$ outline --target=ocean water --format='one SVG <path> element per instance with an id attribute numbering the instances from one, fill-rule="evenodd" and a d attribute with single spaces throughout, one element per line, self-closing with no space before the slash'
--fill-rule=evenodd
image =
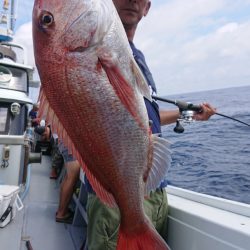
<path id="1" fill-rule="evenodd" d="M 171 147 L 173 160 L 168 176 L 168 180 L 169 184 L 202 193 L 250 204 L 250 127 L 220 116 L 214 115 L 208 121 L 196 122 L 184 126 L 185 130 L 183 134 L 178 134 L 173 131 L 174 125 L 163 126 L 163 136 L 168 139 L 172 143 Z M 189 101 L 194 104 L 198 104 L 205 101 L 210 103 L 217 108 L 217 112 L 236 118 L 250 124 L 250 86 L 240 87 L 192 93 L 170 96 L 166 96 L 166 98 L 175 100 Z M 157 101 L 162 109 L 175 109 L 174 105 Z"/>

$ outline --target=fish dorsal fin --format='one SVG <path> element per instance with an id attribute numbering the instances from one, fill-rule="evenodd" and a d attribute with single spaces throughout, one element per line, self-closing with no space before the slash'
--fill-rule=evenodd
<path id="1" fill-rule="evenodd" d="M 102 202 L 111 207 L 117 207 L 117 205 L 114 198 L 112 194 L 107 191 L 94 176 L 88 169 L 86 165 L 83 161 L 77 149 L 68 135 L 62 124 L 59 119 L 56 115 L 54 111 L 51 107 L 48 101 L 42 88 L 41 87 L 40 92 L 39 98 L 40 106 L 38 115 L 40 119 L 41 118 L 45 119 L 47 123 L 51 126 L 52 133 L 56 133 L 58 137 L 58 140 L 63 143 L 64 146 L 67 147 L 69 154 L 71 154 L 77 159 L 86 175 L 93 189 Z"/>
<path id="2" fill-rule="evenodd" d="M 149 195 L 150 191 L 154 190 L 159 187 L 164 178 L 167 174 L 169 168 L 171 164 L 171 156 L 170 145 L 169 141 L 165 139 L 154 134 L 152 136 L 153 151 L 152 168 L 151 168 L 146 182 L 145 191 L 145 195 Z"/>

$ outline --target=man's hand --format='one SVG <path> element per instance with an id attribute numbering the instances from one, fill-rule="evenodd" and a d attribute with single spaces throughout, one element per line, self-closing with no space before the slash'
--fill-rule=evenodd
<path id="1" fill-rule="evenodd" d="M 202 109 L 202 111 L 198 113 L 195 113 L 194 118 L 195 120 L 200 121 L 207 121 L 210 117 L 216 113 L 216 108 L 212 107 L 209 103 L 203 103 L 200 105 Z"/>

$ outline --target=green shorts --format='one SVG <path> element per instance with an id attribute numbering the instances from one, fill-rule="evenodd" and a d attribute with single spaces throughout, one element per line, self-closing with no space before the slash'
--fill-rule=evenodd
<path id="1" fill-rule="evenodd" d="M 120 219 L 119 208 L 111 208 L 106 206 L 102 204 L 97 196 L 93 194 L 89 194 L 88 198 L 87 207 L 88 223 L 87 234 L 88 246 L 88 250 L 116 250 L 116 245 L 119 228 Z M 150 193 L 150 197 L 144 200 L 144 208 L 147 215 L 161 236 L 166 240 L 167 228 L 167 224 L 168 206 L 167 197 L 165 189 L 158 189 L 155 191 Z"/>

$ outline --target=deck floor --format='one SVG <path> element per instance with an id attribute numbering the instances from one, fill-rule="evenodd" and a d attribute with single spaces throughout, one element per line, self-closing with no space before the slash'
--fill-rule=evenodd
<path id="1" fill-rule="evenodd" d="M 71 235 L 69 230 L 70 226 L 65 224 L 55 222 L 55 214 L 58 206 L 59 194 L 59 186 L 57 181 L 49 179 L 51 162 L 50 157 L 43 156 L 42 160 L 42 164 L 32 164 L 31 169 L 30 187 L 28 193 L 23 202 L 24 204 L 24 209 L 17 213 L 15 218 L 11 222 L 10 224 L 3 228 L 0 228 L 0 249 L 3 250 L 7 249 L 14 250 L 27 250 L 26 243 L 29 239 L 32 249 L 37 250 L 75 250 Z"/>
<path id="2" fill-rule="evenodd" d="M 43 156 L 42 160 L 42 164 L 32 164 L 31 171 L 31 179 L 29 192 L 24 201 L 25 205 L 24 218 L 24 226 L 22 234 L 22 238 L 30 241 L 32 248 L 36 250 L 65 250 L 63 249 L 71 250 L 75 249 L 66 224 L 63 224 L 55 222 L 55 214 L 58 206 L 59 194 L 59 184 L 54 180 L 49 179 L 51 162 L 50 157 Z M 21 250 L 27 249 L 23 240 L 22 246 Z"/>

